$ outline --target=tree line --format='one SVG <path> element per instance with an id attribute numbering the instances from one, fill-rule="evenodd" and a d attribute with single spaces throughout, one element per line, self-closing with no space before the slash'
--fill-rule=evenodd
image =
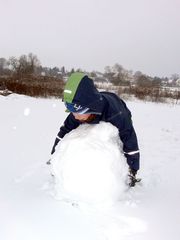
<path id="1" fill-rule="evenodd" d="M 84 71 L 86 70 L 71 68 L 73 69 L 67 70 L 64 66 L 58 67 L 56 66 L 51 68 L 42 66 L 37 56 L 33 53 L 29 53 L 29 54 L 18 57 L 11 57 L 7 59 L 0 57 L 0 90 L 7 89 L 13 92 L 26 94 L 32 96 L 42 96 L 46 97 L 51 96 L 61 97 L 64 85 L 65 82 L 70 74 L 76 71 L 80 71 L 86 72 L 89 76 L 93 78 L 96 83 L 101 82 L 99 83 L 105 84 L 107 83 L 120 88 L 121 94 L 122 91 L 139 96 L 141 99 L 143 95 L 147 95 L 153 92 L 159 93 L 161 88 L 168 87 L 180 87 L 180 76 L 177 74 L 172 74 L 171 78 L 165 77 L 162 78 L 157 76 L 153 77 L 149 76 L 145 74 L 140 71 L 133 72 L 132 70 L 128 70 L 118 63 L 117 63 L 112 66 L 107 66 L 104 68 L 104 72 L 95 71 L 89 72 Z M 167 96 L 172 97 L 172 93 Z"/>
<path id="2" fill-rule="evenodd" d="M 18 58 L 13 56 L 7 59 L 0 57 L 0 77 L 12 77 L 16 78 L 21 79 L 28 76 L 32 77 L 43 76 L 52 77 L 62 79 L 67 76 L 73 72 L 77 71 L 81 71 L 86 72 L 85 70 L 77 69 L 72 68 L 71 70 L 67 70 L 64 66 L 60 67 L 56 66 L 52 68 L 48 67 L 43 67 L 40 62 L 40 61 L 36 55 L 32 53 L 27 54 L 29 55 L 22 55 Z M 137 84 L 142 86 L 147 85 L 158 85 L 177 86 L 178 84 L 177 82 L 180 78 L 180 74 L 172 74 L 170 78 L 166 77 L 161 78 L 157 76 L 153 77 L 147 75 L 139 71 L 134 72 L 126 69 L 121 65 L 117 63 L 112 66 L 106 66 L 103 73 L 97 71 L 87 72 L 91 77 L 98 78 L 100 75 L 100 78 L 108 81 L 116 85 L 124 85 L 124 86 L 132 84 Z"/>

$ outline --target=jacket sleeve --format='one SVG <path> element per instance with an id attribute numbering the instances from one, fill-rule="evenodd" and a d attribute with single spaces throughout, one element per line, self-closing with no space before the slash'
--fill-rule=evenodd
<path id="1" fill-rule="evenodd" d="M 113 117 L 112 117 L 110 122 L 119 129 L 119 135 L 121 140 L 123 144 L 123 148 L 124 154 L 127 160 L 127 162 L 130 168 L 136 170 L 136 172 L 139 168 L 139 162 L 140 156 L 137 138 L 132 122 L 131 118 L 131 114 L 128 113 L 130 112 L 122 112 L 119 114 L 117 114 Z"/>
<path id="2" fill-rule="evenodd" d="M 71 113 L 70 113 L 64 122 L 65 123 L 61 126 L 59 131 L 56 137 L 51 153 L 52 155 L 55 151 L 55 149 L 60 140 L 68 133 L 72 130 L 76 128 L 80 125 L 80 122 L 74 118 L 73 114 Z"/>

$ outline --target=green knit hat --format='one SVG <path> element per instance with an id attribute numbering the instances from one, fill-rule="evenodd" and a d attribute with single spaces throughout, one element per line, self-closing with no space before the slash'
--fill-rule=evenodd
<path id="1" fill-rule="evenodd" d="M 63 98 L 64 102 L 71 103 L 72 103 L 73 100 L 76 93 L 78 87 L 80 83 L 84 76 L 87 76 L 83 73 L 77 72 L 70 75 L 72 76 L 69 77 L 64 89 L 64 93 Z"/>

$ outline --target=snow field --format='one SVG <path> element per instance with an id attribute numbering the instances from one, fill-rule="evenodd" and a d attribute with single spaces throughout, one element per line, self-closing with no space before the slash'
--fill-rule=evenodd
<path id="1" fill-rule="evenodd" d="M 0 96 L 1 121 L 0 128 L 0 144 L 1 148 L 0 169 L 0 238 L 4 240 L 57 240 L 61 239 L 68 240 L 76 239 L 81 240 L 115 240 L 119 239 L 128 240 L 170 240 L 168 239 L 179 240 L 180 232 L 179 224 L 180 220 L 180 209 L 179 205 L 180 195 L 180 189 L 179 172 L 180 164 L 179 160 L 180 152 L 180 105 L 158 104 L 138 101 L 126 102 L 132 112 L 134 125 L 138 136 L 141 153 L 141 169 L 137 175 L 144 180 L 137 187 L 125 193 L 124 198 L 110 207 L 99 204 L 97 208 L 91 204 L 73 204 L 69 201 L 54 199 L 54 180 L 50 174 L 51 170 L 45 163 L 48 159 L 55 137 L 60 126 L 67 115 L 64 111 L 64 106 L 61 100 L 49 99 L 37 99 L 13 94 L 7 97 Z M 75 134 L 76 141 L 79 142 L 77 134 Z"/>

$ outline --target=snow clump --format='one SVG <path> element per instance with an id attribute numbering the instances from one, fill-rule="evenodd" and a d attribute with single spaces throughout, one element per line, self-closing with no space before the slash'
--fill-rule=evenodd
<path id="1" fill-rule="evenodd" d="M 28 116 L 30 113 L 30 108 L 25 108 L 24 111 L 24 116 Z"/>
<path id="2" fill-rule="evenodd" d="M 56 197 L 59 199 L 65 199 L 71 201 L 91 203 L 95 204 L 98 203 L 113 203 L 119 200 L 122 196 L 127 187 L 126 184 L 128 169 L 126 161 L 122 151 L 122 144 L 119 137 L 118 129 L 109 123 L 102 122 L 99 124 L 92 125 L 88 124 L 82 124 L 77 129 L 73 130 L 64 137 L 58 145 L 52 159 L 52 173 L 55 178 L 55 187 Z"/>

